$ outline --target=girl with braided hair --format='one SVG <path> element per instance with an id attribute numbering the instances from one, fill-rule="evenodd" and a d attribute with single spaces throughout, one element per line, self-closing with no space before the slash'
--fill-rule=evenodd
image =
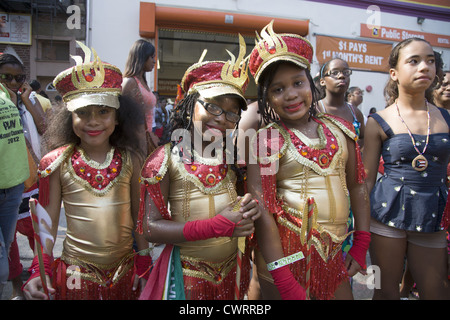
<path id="1" fill-rule="evenodd" d="M 250 57 L 249 68 L 258 86 L 258 102 L 261 116 L 268 125 L 258 131 L 251 145 L 256 161 L 249 162 L 247 169 L 247 189 L 265 206 L 265 210 L 255 224 L 258 247 L 255 254 L 255 262 L 263 299 L 352 299 L 348 277 L 365 268 L 365 260 L 370 238 L 368 197 L 364 181 L 364 172 L 353 126 L 337 117 L 316 112 L 315 106 L 317 99 L 314 83 L 309 71 L 314 49 L 306 39 L 294 34 L 275 34 L 271 23 L 262 30 Z M 356 228 L 354 245 L 344 261 L 341 249 L 342 243 L 348 235 L 346 222 L 349 214 L 349 194 L 355 214 Z"/>
<path id="2" fill-rule="evenodd" d="M 230 160 L 230 145 L 224 142 L 237 128 L 241 111 L 247 109 L 243 93 L 248 81 L 246 62 L 243 58 L 245 53 L 245 42 L 241 36 L 239 57 L 226 62 L 221 61 L 199 62 L 188 68 L 181 82 L 181 88 L 186 96 L 178 102 L 172 113 L 170 124 L 171 141 L 159 147 L 147 158 L 141 173 L 141 200 L 139 232 L 143 232 L 148 241 L 166 244 L 152 272 L 140 299 L 178 299 L 201 300 L 242 299 L 248 288 L 250 265 L 244 239 L 254 232 L 254 220 L 259 217 L 259 207 L 249 193 L 239 197 L 236 186 L 237 177 L 234 162 Z M 173 276 L 167 276 L 168 270 L 173 270 Z"/>

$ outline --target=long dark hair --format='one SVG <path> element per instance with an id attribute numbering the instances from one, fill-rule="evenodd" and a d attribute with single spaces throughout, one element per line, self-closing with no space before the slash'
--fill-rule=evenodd
<path id="1" fill-rule="evenodd" d="M 267 92 L 269 87 L 272 82 L 276 72 L 282 64 L 289 64 L 298 68 L 303 69 L 292 62 L 278 61 L 273 63 L 265 69 L 263 73 L 260 78 L 257 90 L 258 92 L 258 110 L 262 117 L 262 121 L 266 124 L 274 122 L 279 122 L 279 118 L 275 111 L 270 107 L 268 103 Z M 319 92 L 315 85 L 312 77 L 309 70 L 304 69 L 307 77 L 309 81 L 310 87 L 312 94 L 312 102 L 310 108 L 310 117 L 315 116 L 317 112 L 315 106 L 318 101 Z"/>
<path id="2" fill-rule="evenodd" d="M 390 69 L 396 69 L 400 55 L 400 51 L 405 47 L 411 43 L 415 41 L 421 41 L 426 43 L 431 46 L 429 42 L 421 38 L 409 38 L 402 41 L 397 44 L 393 49 L 389 57 L 388 63 Z M 384 94 L 388 106 L 393 104 L 399 95 L 398 86 L 397 82 L 390 78 L 387 83 L 384 89 Z M 425 98 L 429 101 L 433 100 L 432 92 L 433 94 L 433 89 L 439 80 L 436 76 L 432 84 L 425 92 Z M 438 66 L 436 66 L 436 73 L 438 70 Z"/>
<path id="3" fill-rule="evenodd" d="M 152 43 L 144 39 L 140 39 L 135 41 L 130 50 L 126 63 L 123 75 L 123 77 L 132 77 L 141 74 L 143 71 L 144 66 L 149 57 L 153 56 L 155 53 L 155 48 Z M 143 77 L 146 82 L 145 71 Z"/>

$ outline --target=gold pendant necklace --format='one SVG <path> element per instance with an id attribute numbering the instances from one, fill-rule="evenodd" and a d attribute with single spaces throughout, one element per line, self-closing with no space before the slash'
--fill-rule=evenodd
<path id="1" fill-rule="evenodd" d="M 400 119 L 406 128 L 413 144 L 413 146 L 416 151 L 419 155 L 414 158 L 411 164 L 413 168 L 417 171 L 424 171 L 428 166 L 428 161 L 423 154 L 424 154 L 428 146 L 430 134 L 430 119 L 429 106 L 427 101 L 425 100 L 426 105 L 427 109 L 427 134 L 426 143 L 424 148 L 422 152 L 420 152 L 416 146 L 416 143 L 412 134 L 409 128 L 401 116 L 400 113 L 396 100 L 395 104 L 397 109 L 398 115 Z"/>

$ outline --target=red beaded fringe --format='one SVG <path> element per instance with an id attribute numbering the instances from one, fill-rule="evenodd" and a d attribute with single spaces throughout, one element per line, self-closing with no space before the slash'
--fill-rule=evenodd
<path id="1" fill-rule="evenodd" d="M 441 221 L 441 227 L 444 229 L 442 230 L 447 230 L 450 224 L 450 188 L 448 193 L 446 205 L 445 207 Z"/>
<path id="2" fill-rule="evenodd" d="M 199 278 L 187 276 L 183 276 L 186 298 L 188 300 L 235 300 L 236 268 L 235 266 L 231 270 L 221 283 L 217 285 L 207 280 Z M 248 291 L 250 279 L 250 261 L 247 255 L 243 255 L 242 265 L 240 287 L 240 300 L 243 300 L 245 295 Z"/>
<path id="3" fill-rule="evenodd" d="M 76 281 L 70 281 L 71 279 L 67 277 L 66 271 L 69 266 L 60 259 L 56 259 L 54 268 L 56 269 L 53 273 L 52 286 L 57 290 L 54 296 L 55 300 L 137 300 L 139 294 L 139 290 L 132 291 L 134 272 L 134 268 L 131 268 L 116 284 L 109 286 L 103 286 L 99 284 L 82 278 L 79 279 L 80 287 L 79 289 L 75 288 L 72 289 L 68 287 L 68 283 L 74 285 Z M 84 268 L 80 267 L 83 274 Z"/>
<path id="4" fill-rule="evenodd" d="M 160 187 L 159 183 L 155 184 L 141 184 L 140 193 L 140 203 L 136 230 L 139 234 L 143 234 L 143 221 L 145 213 L 145 196 L 147 191 L 160 213 L 162 217 L 167 220 L 171 220 L 171 216 L 166 205 L 165 204 L 163 196 Z"/>
<path id="5" fill-rule="evenodd" d="M 311 254 L 311 262 L 312 268 L 310 274 L 310 291 L 313 299 L 325 300 L 329 300 L 334 297 L 334 293 L 343 280 L 348 277 L 342 254 L 342 250 L 339 249 L 337 254 L 330 261 L 326 262 L 321 258 L 314 245 Z M 286 256 L 302 251 L 306 257 L 307 250 L 306 245 L 302 245 L 300 241 L 300 236 L 291 230 L 281 225 L 278 225 L 280 235 L 285 257 Z M 306 282 L 306 258 L 305 258 L 290 265 L 291 272 L 300 284 L 305 288 Z"/>
<path id="6" fill-rule="evenodd" d="M 44 207 L 48 205 L 49 203 L 49 180 L 50 176 L 46 176 L 48 177 L 43 177 L 39 178 L 39 203 Z"/>
<path id="7" fill-rule="evenodd" d="M 355 148 L 357 164 L 357 169 L 356 167 L 357 173 L 357 183 L 361 184 L 365 182 L 367 175 L 364 166 L 363 162 L 359 145 L 357 141 L 355 141 Z"/>
<path id="8" fill-rule="evenodd" d="M 136 231 L 138 234 L 142 234 L 143 232 L 143 222 L 145 211 L 145 197 L 146 187 L 145 185 L 141 185 L 140 188 L 140 202 L 138 216 L 137 222 Z"/>

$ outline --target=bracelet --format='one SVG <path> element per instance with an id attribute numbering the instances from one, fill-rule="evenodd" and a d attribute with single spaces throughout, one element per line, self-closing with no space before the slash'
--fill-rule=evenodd
<path id="1" fill-rule="evenodd" d="M 267 267 L 268 271 L 272 271 L 276 269 L 280 268 L 284 266 L 295 262 L 300 260 L 304 258 L 303 252 L 300 251 L 300 252 L 292 254 L 293 255 L 288 256 L 267 264 Z"/>

